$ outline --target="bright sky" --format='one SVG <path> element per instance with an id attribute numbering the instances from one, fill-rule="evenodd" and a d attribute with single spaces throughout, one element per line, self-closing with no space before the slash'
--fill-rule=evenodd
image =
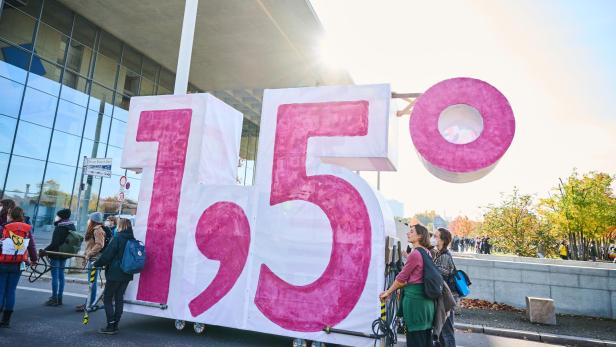
<path id="1" fill-rule="evenodd" d="M 403 202 L 407 216 L 425 210 L 434 210 L 450 219 L 462 213 L 476 219 L 481 216 L 481 207 L 498 200 L 500 192 L 510 193 L 515 184 L 524 193 L 546 196 L 549 189 L 557 185 L 559 177 L 566 178 L 575 166 L 580 173 L 593 170 L 616 174 L 616 1 L 536 0 L 498 1 L 493 0 L 463 1 L 413 1 L 311 0 L 327 34 L 328 55 L 349 71 L 356 84 L 390 83 L 395 92 L 422 92 L 441 80 L 454 77 L 474 77 L 492 84 L 508 98 L 516 118 L 516 133 L 512 145 L 493 171 L 478 181 L 462 184 L 449 183 L 432 176 L 419 161 L 408 132 L 408 115 L 401 123 L 399 139 L 399 172 L 381 174 L 381 190 L 386 196 Z"/>

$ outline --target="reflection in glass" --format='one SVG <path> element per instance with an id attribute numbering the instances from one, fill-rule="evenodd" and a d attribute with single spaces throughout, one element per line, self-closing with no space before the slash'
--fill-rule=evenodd
<path id="1" fill-rule="evenodd" d="M 109 135 L 109 139 L 108 143 L 118 147 L 122 147 L 124 143 L 124 139 L 126 131 L 126 123 L 123 122 L 117 119 L 113 119 L 111 125 L 111 130 Z"/>
<path id="2" fill-rule="evenodd" d="M 5 4 L 0 21 L 0 37 L 5 39 L 18 45 L 27 44 L 31 44 L 33 40 L 33 36 L 35 24 L 35 19 L 30 16 L 7 4 Z"/>
<path id="3" fill-rule="evenodd" d="M 81 193 L 80 210 L 79 217 L 75 216 L 75 220 L 79 219 L 79 225 L 77 225 L 78 231 L 85 231 L 85 227 L 87 222 L 88 213 L 95 212 L 98 204 L 98 200 L 101 181 L 100 177 L 87 176 L 83 176 L 83 186 L 84 188 Z M 78 201 L 77 198 L 79 191 L 80 181 L 82 168 L 78 168 L 77 171 L 75 184 L 73 190 L 73 197 L 71 204 L 71 209 L 76 215 Z"/>
<path id="4" fill-rule="evenodd" d="M 81 136 L 82 134 L 84 122 L 86 114 L 86 110 L 85 108 L 64 100 L 60 100 L 57 113 L 56 119 L 55 128 L 74 135 Z M 63 88 L 64 90 L 69 88 Z"/>
<path id="5" fill-rule="evenodd" d="M 159 83 L 159 93 L 157 94 L 170 94 L 170 91 L 172 91 L 174 86 L 175 79 L 175 75 L 170 71 L 166 69 L 162 68 L 161 67 L 159 79 L 158 85 Z M 161 88 L 162 88 L 164 92 L 161 92 Z"/>
<path id="6" fill-rule="evenodd" d="M 27 71 L 29 67 L 31 52 L 27 51 L 16 46 L 11 45 L 0 40 L 0 76 L 5 77 L 11 80 L 24 84 L 26 79 Z"/>
<path id="7" fill-rule="evenodd" d="M 117 67 L 118 67 L 116 60 L 99 53 L 96 57 L 95 67 L 94 72 L 94 80 L 101 83 L 106 86 L 110 88 L 115 88 L 115 83 Z"/>
<path id="8" fill-rule="evenodd" d="M 25 94 L 23 106 L 22 105 L 21 119 L 41 125 L 51 127 L 53 123 L 54 115 L 56 110 L 57 98 L 45 93 L 28 87 Z"/>
<path id="9" fill-rule="evenodd" d="M 84 76 L 89 76 L 91 63 L 92 63 L 93 54 L 91 49 L 87 47 L 76 41 L 72 40 L 69 46 L 67 57 L 67 68 Z"/>
<path id="10" fill-rule="evenodd" d="M 141 181 L 138 179 L 129 179 L 130 187 L 129 189 L 125 191 L 125 199 L 121 207 L 121 213 L 124 214 L 135 215 L 136 213 L 139 192 Z M 128 174 L 127 172 L 127 176 L 130 177 Z"/>
<path id="11" fill-rule="evenodd" d="M 44 58 L 60 65 L 64 65 L 64 60 L 65 52 L 68 41 L 68 37 L 44 23 L 41 23 L 38 30 L 38 34 L 35 49 L 35 53 Z"/>
<path id="12" fill-rule="evenodd" d="M 38 231 L 44 232 L 49 242 L 51 238 L 51 231 L 53 231 L 53 222 L 57 211 L 61 209 L 70 207 L 71 195 L 76 168 L 68 166 L 49 163 L 47 166 L 46 172 L 42 187 L 39 205 L 34 224 Z M 36 240 L 40 242 L 40 237 Z"/>
<path id="13" fill-rule="evenodd" d="M 67 35 L 70 35 L 73 19 L 73 13 L 69 9 L 55 1 L 46 1 L 43 7 L 43 11 L 41 19 L 44 22 L 52 26 L 56 29 Z"/>
<path id="14" fill-rule="evenodd" d="M 122 149 L 114 146 L 109 145 L 107 149 L 106 156 L 104 157 L 108 158 L 112 158 L 113 159 L 112 166 L 112 174 L 119 175 L 121 175 L 120 176 L 124 174 L 124 169 L 120 168 L 122 153 Z"/>
<path id="15" fill-rule="evenodd" d="M 0 114 L 9 115 L 7 116 L 17 117 L 19 112 L 23 91 L 24 86 L 22 84 L 0 77 Z"/>
<path id="16" fill-rule="evenodd" d="M 13 140 L 15 128 L 17 121 L 16 119 L 4 116 L 0 116 L 0 151 L 3 152 L 10 153 L 11 148 Z"/>
<path id="17" fill-rule="evenodd" d="M 7 182 L 4 194 L 4 198 L 9 198 L 14 200 L 18 206 L 22 207 L 28 216 L 34 216 L 34 208 L 38 199 L 42 181 L 44 168 L 44 161 L 36 160 L 17 156 L 13 156 L 10 164 Z"/>
<path id="18" fill-rule="evenodd" d="M 111 118 L 100 114 L 100 113 L 90 110 L 89 110 L 87 115 L 85 128 L 83 134 L 84 138 L 90 139 L 95 141 L 102 142 L 106 143 L 108 138 L 109 131 L 111 120 Z"/>
<path id="19" fill-rule="evenodd" d="M 128 117 L 128 111 L 120 107 L 115 107 L 113 113 L 113 118 L 122 120 L 125 122 L 127 121 Z"/>
<path id="20" fill-rule="evenodd" d="M 19 124 L 14 146 L 13 153 L 27 157 L 44 160 L 46 159 L 51 133 L 51 129 L 37 125 L 22 121 Z"/>
<path id="21" fill-rule="evenodd" d="M 123 93 L 132 96 L 138 95 L 139 89 L 140 80 L 140 76 L 135 72 L 122 67 L 121 66 L 118 81 L 118 88 L 123 90 Z"/>
<path id="22" fill-rule="evenodd" d="M 141 81 L 141 86 L 140 90 L 139 95 L 146 96 L 151 95 L 155 95 L 155 83 L 146 78 L 142 78 Z"/>
<path id="23" fill-rule="evenodd" d="M 156 82 L 159 68 L 159 65 L 150 59 L 146 57 L 143 57 L 142 74 L 143 76 L 153 82 Z"/>
<path id="24" fill-rule="evenodd" d="M 93 47 L 96 35 L 96 29 L 94 25 L 86 19 L 78 15 L 77 15 L 75 19 L 75 24 L 73 31 L 72 38 L 88 46 L 89 47 Z"/>
<path id="25" fill-rule="evenodd" d="M 55 96 L 59 95 L 60 83 L 61 67 L 35 56 L 32 59 L 27 86 L 35 88 Z"/>
<path id="26" fill-rule="evenodd" d="M 90 97 L 88 108 L 95 111 L 102 112 L 110 117 L 112 115 L 113 105 L 113 91 L 106 88 L 96 83 L 93 83 L 91 89 L 91 99 Z"/>
<path id="27" fill-rule="evenodd" d="M 81 151 L 79 157 L 79 162 L 78 166 L 81 167 L 83 166 L 83 157 L 85 156 L 89 158 L 104 158 L 106 150 L 107 145 L 104 143 L 96 143 L 90 140 L 84 139 L 83 138 L 82 143 Z"/>
<path id="28" fill-rule="evenodd" d="M 89 96 L 88 96 L 87 92 L 91 83 L 91 82 L 67 70 L 65 70 L 63 78 L 63 86 L 61 90 L 60 97 L 63 99 L 79 105 L 86 106 L 88 105 Z"/>
<path id="29" fill-rule="evenodd" d="M 125 45 L 124 50 L 122 56 L 122 65 L 135 72 L 139 75 L 141 72 L 141 61 L 142 57 L 140 53 L 130 47 Z"/>
<path id="30" fill-rule="evenodd" d="M 49 156 L 49 161 L 57 163 L 75 166 L 77 163 L 80 149 L 79 147 L 81 142 L 80 137 L 67 134 L 56 130 L 53 134 Z"/>

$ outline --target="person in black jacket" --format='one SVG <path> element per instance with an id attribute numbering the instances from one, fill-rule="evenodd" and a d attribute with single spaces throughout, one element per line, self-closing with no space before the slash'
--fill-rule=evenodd
<path id="1" fill-rule="evenodd" d="M 62 209 L 57 212 L 56 220 L 54 222 L 55 228 L 53 232 L 51 243 L 44 249 L 40 251 L 40 256 L 44 256 L 46 251 L 58 252 L 60 246 L 65 242 L 70 230 L 75 231 L 75 226 L 72 221 L 69 220 L 71 213 L 70 209 Z M 51 261 L 52 295 L 45 304 L 48 306 L 58 306 L 62 305 L 62 299 L 65 282 L 64 274 L 64 270 L 66 263 L 66 257 L 48 255 Z"/>
<path id="2" fill-rule="evenodd" d="M 105 273 L 106 283 L 104 291 L 103 298 L 107 322 L 106 327 L 99 330 L 99 333 L 106 334 L 116 334 L 118 331 L 118 326 L 123 310 L 124 294 L 127 288 L 129 282 L 133 279 L 133 275 L 123 272 L 120 265 L 124 252 L 125 246 L 128 240 L 134 239 L 131 223 L 128 219 L 120 218 L 118 225 L 118 231 L 116 235 L 105 249 L 100 257 L 94 264 L 95 268 L 105 266 Z M 115 300 L 115 306 L 111 303 Z"/>

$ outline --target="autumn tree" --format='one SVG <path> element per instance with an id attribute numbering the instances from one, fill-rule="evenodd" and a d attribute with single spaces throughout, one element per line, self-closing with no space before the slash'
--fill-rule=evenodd
<path id="1" fill-rule="evenodd" d="M 469 219 L 467 216 L 458 216 L 452 220 L 449 224 L 449 228 L 452 233 L 457 236 L 462 237 L 466 237 L 470 236 L 475 233 L 478 223 Z"/>
<path id="2" fill-rule="evenodd" d="M 616 198 L 613 193 L 611 186 L 613 182 L 613 177 L 605 173 L 595 172 L 590 172 L 581 176 L 575 171 L 565 180 L 560 180 L 558 186 L 552 189 L 550 197 L 541 201 L 540 211 L 550 223 L 554 231 L 559 237 L 568 239 L 571 246 L 571 254 L 574 259 L 588 260 L 590 242 L 595 239 L 600 244 L 606 245 L 616 225 Z"/>
<path id="3" fill-rule="evenodd" d="M 488 206 L 483 216 L 484 220 L 481 229 L 482 233 L 488 235 L 495 246 L 509 253 L 513 253 L 520 256 L 536 256 L 538 247 L 540 246 L 539 231 L 544 227 L 538 217 L 534 210 L 532 196 L 521 194 L 515 186 L 511 195 L 501 195 L 501 201 L 497 204 L 493 204 Z"/>

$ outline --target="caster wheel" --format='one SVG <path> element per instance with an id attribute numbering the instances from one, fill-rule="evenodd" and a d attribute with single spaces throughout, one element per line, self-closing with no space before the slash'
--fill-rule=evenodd
<path id="1" fill-rule="evenodd" d="M 200 334 L 204 332 L 205 328 L 205 324 L 201 323 L 194 323 L 194 324 L 193 328 L 195 333 Z"/>
<path id="2" fill-rule="evenodd" d="M 175 326 L 176 330 L 180 331 L 184 329 L 186 325 L 186 322 L 182 320 L 175 320 Z"/>
<path id="3" fill-rule="evenodd" d="M 308 345 L 307 341 L 303 339 L 294 339 L 292 345 L 294 347 L 307 347 Z"/>

